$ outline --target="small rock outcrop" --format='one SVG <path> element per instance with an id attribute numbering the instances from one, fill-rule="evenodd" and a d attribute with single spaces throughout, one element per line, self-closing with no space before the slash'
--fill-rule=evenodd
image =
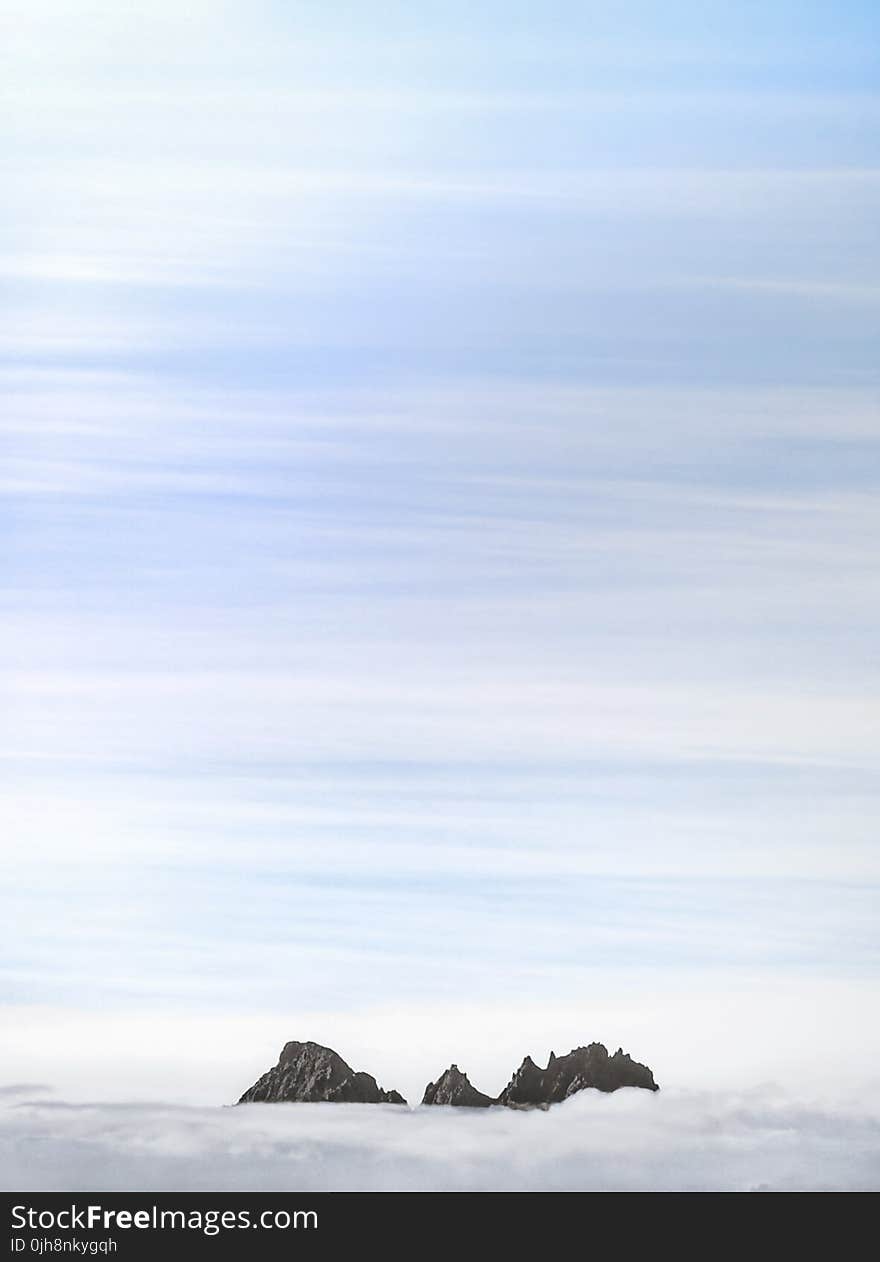
<path id="1" fill-rule="evenodd" d="M 422 1102 L 423 1105 L 447 1105 L 482 1108 L 491 1106 L 494 1102 L 491 1098 L 474 1088 L 466 1074 L 459 1070 L 457 1064 L 452 1064 L 441 1076 L 436 1083 L 432 1082 L 427 1085 Z"/>
<path id="2" fill-rule="evenodd" d="M 604 1092 L 611 1092 L 626 1086 L 645 1088 L 652 1091 L 659 1090 L 649 1067 L 635 1061 L 620 1048 L 610 1057 L 605 1046 L 598 1042 L 572 1050 L 569 1054 L 558 1058 L 551 1052 L 547 1069 L 540 1069 L 528 1055 L 498 1098 L 497 1103 L 511 1107 L 545 1107 L 557 1103 L 586 1088 L 595 1088 Z"/>
<path id="3" fill-rule="evenodd" d="M 406 1101 L 398 1092 L 382 1090 L 372 1076 L 364 1072 L 356 1072 L 333 1050 L 313 1042 L 292 1042 L 285 1043 L 276 1066 L 262 1075 L 254 1085 L 241 1096 L 239 1103 L 264 1102 L 309 1102 L 388 1103 L 405 1105 Z"/>

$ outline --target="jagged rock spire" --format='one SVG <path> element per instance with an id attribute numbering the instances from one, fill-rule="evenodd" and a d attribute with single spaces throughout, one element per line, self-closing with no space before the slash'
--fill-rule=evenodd
<path id="1" fill-rule="evenodd" d="M 620 1049 L 611 1057 L 603 1044 L 593 1043 L 587 1046 L 574 1049 L 566 1056 L 556 1057 L 551 1053 L 547 1068 L 541 1070 L 528 1055 L 498 1098 L 498 1103 L 510 1106 L 545 1106 L 562 1101 L 580 1090 L 591 1087 L 607 1093 L 625 1086 L 641 1087 L 654 1091 L 659 1089 L 649 1068 L 635 1061 Z"/>
<path id="2" fill-rule="evenodd" d="M 457 1064 L 452 1064 L 435 1083 L 431 1082 L 426 1087 L 422 1102 L 423 1105 L 451 1105 L 469 1107 L 489 1107 L 494 1101 L 473 1087 L 466 1074 L 459 1070 Z"/>

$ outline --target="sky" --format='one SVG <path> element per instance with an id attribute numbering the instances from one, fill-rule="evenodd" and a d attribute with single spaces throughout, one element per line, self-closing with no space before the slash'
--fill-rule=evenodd
<path id="1" fill-rule="evenodd" d="M 863 3 L 336 3 L 2 0 L 1 386 L 3 899 L 0 903 L 1 1081 L 48 1081 L 72 1099 L 145 1098 L 203 1106 L 235 1100 L 291 1039 L 316 1039 L 412 1097 L 452 1059 L 498 1091 L 526 1051 L 540 1058 L 597 1038 L 650 1063 L 661 1086 L 695 1089 L 875 1077 L 880 1049 L 878 783 L 880 141 L 877 8 Z"/>

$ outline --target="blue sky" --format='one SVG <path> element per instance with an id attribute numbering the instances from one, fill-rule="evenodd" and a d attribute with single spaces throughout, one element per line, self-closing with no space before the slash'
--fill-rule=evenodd
<path id="1" fill-rule="evenodd" d="M 640 1039 L 639 1056 L 692 1038 L 710 1010 L 707 1055 L 771 1031 L 749 1072 L 771 1074 L 818 1035 L 817 994 L 836 1037 L 876 1057 L 877 888 L 878 338 L 880 331 L 878 17 L 870 5 L 316 4 L 63 4 L 5 4 L 3 273 L 3 615 L 6 883 L 3 995 L 22 1040 L 6 1068 L 19 1074 L 50 1028 L 78 1047 L 87 1091 L 96 1012 L 123 1037 L 147 1016 L 170 1031 L 195 1013 L 245 1048 L 244 1013 L 270 1045 L 337 1032 L 381 1058 L 401 1029 L 454 1028 L 491 1065 L 495 1038 Z"/>

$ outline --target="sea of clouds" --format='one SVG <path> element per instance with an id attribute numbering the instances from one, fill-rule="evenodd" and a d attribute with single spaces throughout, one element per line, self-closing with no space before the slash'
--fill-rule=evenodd
<path id="1" fill-rule="evenodd" d="M 0 1183 L 7 1190 L 868 1190 L 880 1188 L 880 1092 L 876 1088 L 823 1104 L 766 1086 L 736 1092 L 669 1090 L 655 1095 L 631 1088 L 606 1096 L 590 1089 L 546 1112 L 326 1104 L 260 1105 L 214 1108 L 144 1103 L 70 1103 L 44 1087 L 20 1083 L 0 1091 Z"/>

